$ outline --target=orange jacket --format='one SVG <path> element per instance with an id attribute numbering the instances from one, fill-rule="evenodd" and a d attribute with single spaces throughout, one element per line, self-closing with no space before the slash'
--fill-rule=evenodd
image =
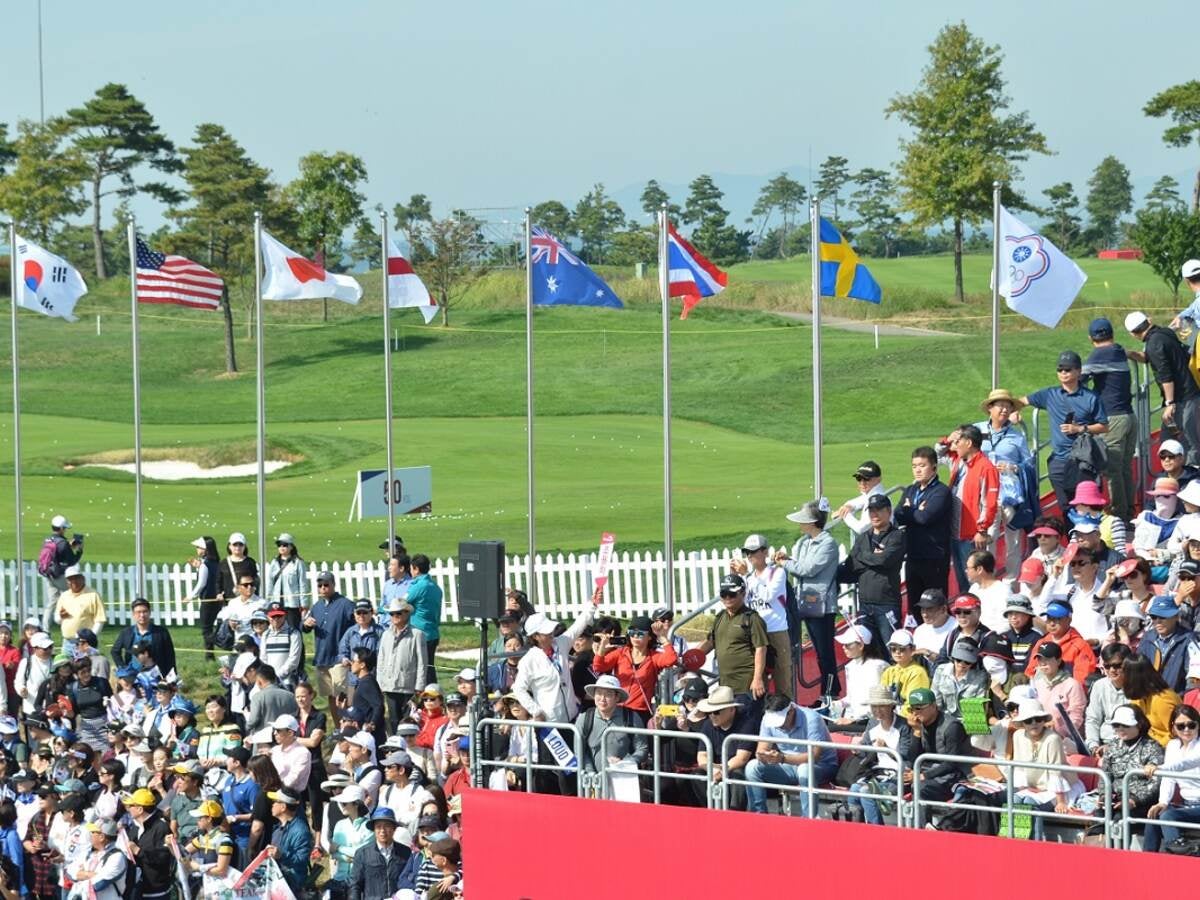
<path id="1" fill-rule="evenodd" d="M 981 452 L 977 452 L 966 462 L 961 457 L 954 460 L 951 471 L 950 486 L 955 498 L 961 497 L 961 511 L 958 540 L 972 540 L 978 532 L 987 532 L 996 520 L 999 491 L 999 473 L 991 461 Z"/>
<path id="2" fill-rule="evenodd" d="M 1089 643 L 1072 627 L 1061 641 L 1057 641 L 1062 652 L 1063 667 L 1069 666 L 1073 678 L 1086 687 L 1086 679 L 1097 668 L 1097 659 Z M 1052 636 L 1046 635 L 1034 644 L 1030 651 L 1026 673 L 1031 679 L 1037 670 L 1036 652 L 1041 645 L 1053 640 Z"/>

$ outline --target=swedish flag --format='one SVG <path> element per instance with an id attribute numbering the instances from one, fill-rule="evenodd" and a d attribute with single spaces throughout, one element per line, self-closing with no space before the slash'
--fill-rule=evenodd
<path id="1" fill-rule="evenodd" d="M 865 266 L 859 262 L 859 258 L 850 245 L 832 224 L 822 217 L 820 221 L 819 252 L 821 279 L 821 295 L 827 297 L 848 297 L 878 304 L 881 300 L 881 288 Z"/>

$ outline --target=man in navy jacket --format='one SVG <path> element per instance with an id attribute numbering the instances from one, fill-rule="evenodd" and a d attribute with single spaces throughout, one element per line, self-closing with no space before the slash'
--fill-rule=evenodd
<path id="1" fill-rule="evenodd" d="M 939 480 L 937 472 L 937 453 L 932 447 L 923 446 L 915 449 L 912 455 L 913 484 L 906 488 L 894 513 L 894 521 L 905 530 L 906 552 L 906 587 L 911 606 L 928 589 L 934 588 L 944 593 L 948 592 L 952 511 L 952 496 L 948 487 Z"/>

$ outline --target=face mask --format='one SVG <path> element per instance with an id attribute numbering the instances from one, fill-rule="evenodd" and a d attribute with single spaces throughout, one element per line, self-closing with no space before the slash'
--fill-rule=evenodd
<path id="1" fill-rule="evenodd" d="M 1174 516 L 1177 506 L 1178 501 L 1176 495 L 1170 495 L 1166 496 L 1155 496 L 1155 513 L 1161 518 L 1170 518 Z"/>

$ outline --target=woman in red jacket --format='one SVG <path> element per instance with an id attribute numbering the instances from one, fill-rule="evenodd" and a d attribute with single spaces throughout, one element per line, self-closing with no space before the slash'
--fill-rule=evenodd
<path id="1" fill-rule="evenodd" d="M 660 639 L 653 633 L 650 617 L 642 615 L 633 619 L 626 631 L 629 645 L 615 648 L 610 646 L 610 635 L 601 633 L 592 669 L 598 674 L 614 672 L 624 690 L 630 695 L 622 706 L 637 714 L 644 724 L 649 720 L 659 672 L 673 666 L 678 658 L 676 650 L 668 643 L 660 646 Z"/>

